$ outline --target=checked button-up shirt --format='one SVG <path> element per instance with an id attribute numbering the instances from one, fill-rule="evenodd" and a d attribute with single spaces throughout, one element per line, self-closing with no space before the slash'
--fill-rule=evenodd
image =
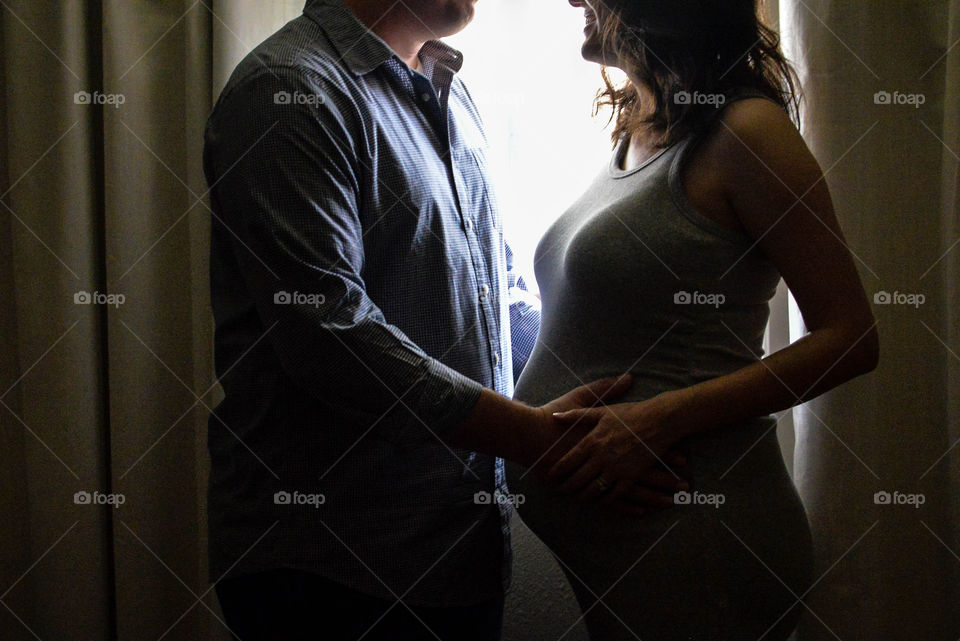
<path id="1" fill-rule="evenodd" d="M 462 54 L 437 40 L 421 50 L 422 71 L 413 71 L 338 0 L 309 0 L 304 13 L 255 49 L 234 71 L 207 124 L 204 163 L 212 200 L 211 280 L 217 373 L 225 395 L 209 419 L 208 444 L 211 459 L 208 498 L 211 580 L 280 566 L 314 571 L 356 590 L 414 605 L 442 606 L 476 603 L 499 595 L 510 576 L 509 506 L 498 500 L 504 485 L 502 460 L 448 446 L 444 434 L 470 412 L 484 386 L 511 396 L 513 379 L 506 251 L 497 204 L 490 188 L 482 123 L 469 94 L 457 76 Z"/>

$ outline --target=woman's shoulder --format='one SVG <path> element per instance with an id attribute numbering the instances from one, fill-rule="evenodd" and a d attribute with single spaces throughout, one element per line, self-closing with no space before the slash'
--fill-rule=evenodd
<path id="1" fill-rule="evenodd" d="M 729 207 L 737 194 L 761 190 L 780 189 L 787 183 L 812 182 L 817 169 L 802 137 L 785 109 L 775 101 L 764 96 L 742 94 L 724 106 L 697 144 L 693 155 L 694 161 L 687 164 L 685 184 L 691 187 L 691 195 L 700 199 L 703 210 L 738 227 L 743 225 L 742 219 Z M 705 197 L 711 194 L 716 205 L 712 210 Z M 803 179 L 794 178 L 802 172 Z"/>
<path id="2" fill-rule="evenodd" d="M 765 142 L 770 145 L 772 137 L 781 143 L 787 138 L 798 135 L 797 128 L 784 105 L 761 91 L 750 88 L 736 88 L 712 95 L 715 112 L 707 115 L 694 129 L 689 136 L 691 142 L 700 147 L 707 145 L 713 147 L 714 153 L 720 152 L 722 156 L 735 155 L 745 152 L 744 143 L 749 147 Z"/>
<path id="3" fill-rule="evenodd" d="M 713 152 L 724 167 L 744 166 L 739 162 L 748 156 L 753 160 L 766 158 L 784 153 L 803 143 L 796 125 L 784 107 L 773 99 L 758 92 L 739 92 L 731 96 L 710 128 L 709 138 Z"/>
<path id="4" fill-rule="evenodd" d="M 728 125 L 747 126 L 752 122 L 759 124 L 770 124 L 771 120 L 792 123 L 787 108 L 780 102 L 769 95 L 756 89 L 748 88 L 738 88 L 723 92 L 718 100 L 719 117 Z"/>

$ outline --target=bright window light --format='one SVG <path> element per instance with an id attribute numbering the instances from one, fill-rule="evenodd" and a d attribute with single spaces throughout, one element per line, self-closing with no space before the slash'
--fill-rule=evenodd
<path id="1" fill-rule="evenodd" d="M 604 129 L 607 113 L 592 118 L 592 101 L 602 84 L 599 65 L 584 61 L 579 53 L 583 41 L 584 15 L 563 0 L 483 0 L 477 3 L 476 20 L 463 32 L 446 40 L 465 54 L 461 75 L 484 118 L 491 149 L 489 158 L 495 190 L 500 203 L 507 240 L 514 251 L 523 274 L 533 281 L 533 253 L 542 234 L 583 192 L 608 161 L 611 153 L 609 129 Z"/>

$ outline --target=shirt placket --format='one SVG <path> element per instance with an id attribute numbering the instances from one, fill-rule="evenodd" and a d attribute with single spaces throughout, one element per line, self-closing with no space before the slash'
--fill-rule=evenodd
<path id="1" fill-rule="evenodd" d="M 481 247 L 481 237 L 474 214 L 464 210 L 462 194 L 470 194 L 469 188 L 453 159 L 450 131 L 454 124 L 447 108 L 454 71 L 439 61 L 432 60 L 433 83 L 422 75 L 415 73 L 410 74 L 416 100 L 433 126 L 444 147 L 442 155 L 452 182 L 454 197 L 474 270 L 477 296 L 485 329 L 485 334 L 492 377 L 491 385 L 497 388 L 504 377 L 501 370 L 503 363 L 499 330 L 495 321 L 499 310 L 500 302 Z M 494 462 L 494 480 L 496 503 L 498 509 L 503 543 L 503 563 L 501 571 L 505 591 L 509 585 L 512 567 L 512 549 L 510 533 L 510 521 L 512 506 L 508 500 L 504 462 L 497 456 Z M 502 394 L 509 390 L 497 389 Z"/>

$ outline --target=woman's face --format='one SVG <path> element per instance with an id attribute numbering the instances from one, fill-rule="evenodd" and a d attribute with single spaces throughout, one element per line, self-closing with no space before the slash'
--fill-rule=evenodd
<path id="1" fill-rule="evenodd" d="M 600 11 L 603 12 L 602 0 L 568 0 L 571 7 L 584 10 L 585 24 L 584 32 L 585 38 L 581 51 L 582 55 L 586 60 L 600 64 L 604 63 L 597 11 L 595 7 L 599 7 Z"/>
<path id="2" fill-rule="evenodd" d="M 583 9 L 585 18 L 585 39 L 582 49 L 582 55 L 586 60 L 607 66 L 620 67 L 616 53 L 610 50 L 604 51 L 601 33 L 603 26 L 607 24 L 614 12 L 625 21 L 633 19 L 639 7 L 636 0 L 568 0 L 569 4 L 575 8 Z"/>

